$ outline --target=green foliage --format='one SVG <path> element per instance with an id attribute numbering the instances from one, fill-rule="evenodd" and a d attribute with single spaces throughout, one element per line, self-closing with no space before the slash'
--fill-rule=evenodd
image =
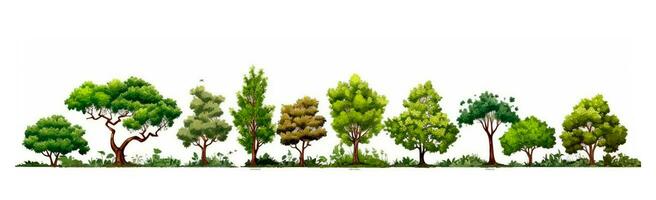
<path id="1" fill-rule="evenodd" d="M 525 165 L 519 162 L 512 160 L 514 161 L 512 161 L 505 166 L 509 167 L 524 167 Z"/>
<path id="2" fill-rule="evenodd" d="M 603 161 L 604 166 L 611 167 L 641 167 L 641 162 L 639 159 L 630 157 L 621 153 L 616 156 L 610 155 L 612 154 L 607 153 L 603 158 L 604 163 Z"/>
<path id="3" fill-rule="evenodd" d="M 390 166 L 395 167 L 416 167 L 419 165 L 419 161 L 416 160 L 410 157 L 403 157 L 403 158 L 399 160 L 395 160 L 393 164 Z"/>
<path id="4" fill-rule="evenodd" d="M 88 165 L 84 163 L 83 162 L 83 161 L 76 159 L 71 156 L 63 156 L 60 158 L 61 162 L 61 166 L 64 167 L 88 167 Z"/>
<path id="5" fill-rule="evenodd" d="M 281 162 L 277 161 L 277 160 L 267 153 L 264 153 L 264 154 L 260 156 L 256 159 L 257 167 L 277 167 L 281 166 Z M 244 166 L 248 167 L 251 166 L 251 161 L 250 159 L 245 162 Z"/>
<path id="6" fill-rule="evenodd" d="M 28 126 L 25 132 L 25 139 L 23 140 L 23 144 L 26 148 L 49 157 L 51 161 L 51 165 L 55 165 L 57 164 L 55 160 L 61 155 L 65 155 L 71 152 L 76 151 L 81 154 L 86 154 L 90 149 L 87 142 L 83 137 L 85 130 L 78 125 L 73 125 L 61 115 L 55 115 L 45 118 L 39 119 L 35 125 Z"/>
<path id="7" fill-rule="evenodd" d="M 45 163 L 43 163 L 36 161 L 25 161 L 22 163 L 15 166 L 18 167 L 50 167 L 50 165 Z"/>
<path id="8" fill-rule="evenodd" d="M 267 84 L 267 79 L 261 69 L 256 72 L 253 66 L 249 70 L 249 74 L 243 77 L 244 84 L 241 91 L 237 93 L 237 101 L 239 109 L 230 109 L 230 112 L 233 117 L 233 123 L 237 129 L 240 135 L 238 140 L 247 152 L 255 154 L 260 146 L 266 143 L 273 141 L 275 131 L 275 127 L 272 121 L 272 117 L 274 106 L 264 104 L 265 95 Z M 255 143 L 255 149 L 252 148 Z"/>
<path id="9" fill-rule="evenodd" d="M 468 124 L 466 125 L 471 125 L 478 121 L 478 120 L 487 118 L 496 120 L 502 123 L 513 123 L 519 121 L 519 118 L 516 113 L 519 108 L 511 104 L 516 100 L 512 96 L 506 102 L 506 98 L 500 100 L 498 95 L 488 92 L 483 92 L 476 100 L 469 99 L 460 103 L 460 105 L 466 107 L 460 110 L 460 115 L 457 119 L 459 125 Z"/>
<path id="10" fill-rule="evenodd" d="M 545 155 L 543 160 L 539 162 L 537 162 L 532 166 L 539 167 L 589 167 L 589 160 L 586 158 L 578 158 L 575 160 L 567 160 L 562 157 L 564 156 L 559 150 L 558 153 Z"/>
<path id="11" fill-rule="evenodd" d="M 481 167 L 485 165 L 486 161 L 485 161 L 476 155 L 466 155 L 456 159 L 447 159 L 437 163 L 436 166 L 441 167 Z"/>
<path id="12" fill-rule="evenodd" d="M 555 129 L 548 126 L 546 122 L 540 120 L 534 116 L 530 116 L 512 125 L 508 130 L 500 139 L 501 144 L 503 148 L 503 153 L 507 156 L 519 151 L 528 151 L 537 147 L 546 148 L 552 148 L 555 144 Z"/>
<path id="13" fill-rule="evenodd" d="M 216 96 L 211 93 L 206 91 L 204 86 L 199 86 L 192 89 L 190 92 L 194 97 L 190 105 L 194 115 L 190 116 L 184 120 L 184 127 L 179 129 L 176 137 L 182 141 L 184 147 L 188 147 L 192 144 L 199 147 L 203 146 L 207 146 L 217 141 L 225 141 L 229 132 L 232 127 L 224 120 L 219 118 L 223 113 L 220 107 L 221 103 L 224 101 L 224 97 L 220 95 Z"/>
<path id="14" fill-rule="evenodd" d="M 143 165 L 143 166 L 148 167 L 177 167 L 181 166 L 181 161 L 170 156 L 165 158 L 162 158 L 160 154 L 162 151 L 156 148 L 152 150 L 154 152 L 152 156 L 148 159 L 146 161 Z"/>
<path id="15" fill-rule="evenodd" d="M 343 144 L 352 145 L 356 142 L 361 143 L 368 143 L 370 138 L 378 134 L 383 128 L 381 122 L 383 117 L 384 109 L 388 102 L 386 98 L 370 88 L 367 82 L 361 80 L 357 74 L 353 74 L 348 82 L 339 82 L 336 88 L 332 88 L 328 90 L 327 94 L 329 98 L 331 113 L 333 120 L 331 124 Z"/>
<path id="16" fill-rule="evenodd" d="M 107 154 L 103 151 L 98 151 L 99 157 L 89 160 L 88 161 L 88 166 L 91 167 L 109 167 L 113 166 L 113 162 L 114 154 L 111 153 Z"/>
<path id="17" fill-rule="evenodd" d="M 439 103 L 442 98 L 434 89 L 431 82 L 428 81 L 424 84 L 420 84 L 411 90 L 409 97 L 403 101 L 403 106 L 407 109 L 397 117 L 392 118 L 385 121 L 385 128 L 396 143 L 401 145 L 408 150 L 420 150 L 420 163 L 425 165 L 423 156 L 425 152 L 437 152 L 444 153 L 457 140 L 459 131 L 457 127 L 450 121 L 446 113 L 443 113 Z"/>
<path id="18" fill-rule="evenodd" d="M 235 167 L 233 163 L 230 161 L 228 156 L 234 153 L 236 151 L 229 151 L 227 155 L 224 154 L 219 152 L 215 155 L 207 157 L 208 163 L 207 165 L 203 165 L 200 160 L 198 154 L 194 152 L 193 155 L 192 160 L 188 162 L 185 166 L 186 167 Z"/>
<path id="19" fill-rule="evenodd" d="M 365 152 L 359 150 L 358 155 L 360 158 L 360 163 L 356 165 L 352 164 L 353 157 L 352 152 L 346 152 L 344 148 L 343 144 L 340 143 L 334 147 L 331 155 L 330 156 L 330 162 L 329 166 L 336 167 L 388 167 L 389 165 L 387 159 L 387 155 L 383 151 L 379 151 L 375 149 L 370 150 L 365 148 Z"/>
<path id="20" fill-rule="evenodd" d="M 617 151 L 620 145 L 626 143 L 627 130 L 620 122 L 616 115 L 611 115 L 609 106 L 607 101 L 605 101 L 602 95 L 598 95 L 589 99 L 583 99 L 573 108 L 573 112 L 566 116 L 562 125 L 564 130 L 560 137 L 562 141 L 567 153 L 572 154 L 581 150 L 585 151 L 588 155 L 594 155 L 594 150 L 598 147 L 603 147 L 605 152 L 609 153 Z"/>

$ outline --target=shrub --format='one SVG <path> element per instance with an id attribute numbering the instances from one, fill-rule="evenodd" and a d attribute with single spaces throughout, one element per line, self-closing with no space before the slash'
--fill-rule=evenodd
<path id="1" fill-rule="evenodd" d="M 420 164 L 419 163 L 418 161 L 413 159 L 413 158 L 408 157 L 404 157 L 400 160 L 395 160 L 395 162 L 391 165 L 394 167 L 416 167 Z"/>
<path id="2" fill-rule="evenodd" d="M 513 160 L 514 161 L 512 161 L 505 166 L 509 167 L 523 167 L 527 166 L 523 163 L 518 162 Z"/>
<path id="3" fill-rule="evenodd" d="M 63 167 L 86 167 L 89 165 L 84 164 L 83 161 L 76 159 L 71 156 L 61 156 L 60 159 L 62 168 Z"/>
<path id="4" fill-rule="evenodd" d="M 50 165 L 45 163 L 43 163 L 36 161 L 25 161 L 22 163 L 15 166 L 18 167 L 50 167 Z"/>
<path id="5" fill-rule="evenodd" d="M 624 154 L 621 153 L 616 156 L 614 156 L 610 154 L 606 154 L 603 158 L 603 160 L 604 166 L 611 167 L 641 167 L 641 161 L 636 158 L 632 158 Z"/>
<path id="6" fill-rule="evenodd" d="M 179 167 L 181 164 L 180 160 L 176 159 L 172 157 L 163 158 L 160 156 L 161 150 L 157 148 L 156 148 L 154 149 L 153 150 L 154 154 L 143 164 L 143 166 L 148 167 Z M 138 163 L 133 163 L 136 164 Z"/>
<path id="7" fill-rule="evenodd" d="M 387 167 L 390 165 L 387 161 L 386 154 L 382 151 L 378 151 L 374 149 L 365 149 L 364 152 L 359 150 L 358 154 L 360 161 L 360 165 L 352 165 L 353 157 L 351 152 L 347 153 L 343 147 L 343 144 L 337 144 L 333 149 L 333 151 L 330 157 L 330 166 L 337 167 Z"/>
<path id="8" fill-rule="evenodd" d="M 103 151 L 98 151 L 98 154 L 101 156 L 94 159 L 88 160 L 88 166 L 91 167 L 109 167 L 113 166 L 114 162 L 113 157 L 114 159 L 114 154 L 111 153 L 107 154 Z"/>
<path id="9" fill-rule="evenodd" d="M 234 165 L 229 159 L 228 155 L 229 155 L 235 152 L 233 151 L 229 151 L 227 156 L 219 152 L 216 155 L 207 157 L 208 163 L 206 166 L 203 166 L 197 153 L 193 152 L 192 160 L 185 165 L 187 167 L 234 167 Z"/>
<path id="10" fill-rule="evenodd" d="M 466 155 L 456 159 L 448 159 L 438 163 L 437 166 L 442 167 L 480 167 L 487 163 L 486 162 L 486 161 L 480 158 L 476 155 Z"/>

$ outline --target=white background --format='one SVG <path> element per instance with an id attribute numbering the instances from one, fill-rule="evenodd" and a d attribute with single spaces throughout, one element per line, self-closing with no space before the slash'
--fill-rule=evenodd
<path id="1" fill-rule="evenodd" d="M 24 1 L 20 3 L 0 2 L 0 62 L 3 84 L 2 145 L 2 186 L 12 198 L 62 197 L 111 199 L 118 198 L 240 198 L 273 197 L 330 199 L 339 198 L 511 198 L 654 198 L 647 190 L 654 183 L 652 113 L 654 52 L 653 6 L 637 2 L 612 3 L 608 1 L 552 1 L 540 3 L 521 1 L 461 1 L 449 3 L 405 2 L 398 4 L 383 2 L 336 2 L 310 3 L 306 1 L 221 3 L 199 2 L 176 3 L 172 1 L 92 3 L 88 1 Z M 629 132 L 627 142 L 619 151 L 641 159 L 644 167 L 637 169 L 396 169 L 107 169 L 33 169 L 12 167 L 25 160 L 46 160 L 21 146 L 24 128 L 42 117 L 62 113 L 72 122 L 84 126 L 92 151 L 86 156 L 74 155 L 85 160 L 95 156 L 98 150 L 109 151 L 107 131 L 100 122 L 84 120 L 83 114 L 67 110 L 63 102 L 72 90 L 86 80 L 103 83 L 114 78 L 141 77 L 155 85 L 164 96 L 176 99 L 184 112 L 173 128 L 144 143 L 131 143 L 126 153 L 128 157 L 138 154 L 148 157 L 154 147 L 162 149 L 163 153 L 187 161 L 196 149 L 185 149 L 174 136 L 183 118 L 189 115 L 190 90 L 202 78 L 210 91 L 226 96 L 224 120 L 233 121 L 227 110 L 236 106 L 235 94 L 242 86 L 241 80 L 251 64 L 264 69 L 270 81 L 266 101 L 277 108 L 307 94 L 320 100 L 320 113 L 329 117 L 326 90 L 356 72 L 389 101 L 384 117 L 397 116 L 402 110 L 401 102 L 418 83 L 431 80 L 443 99 L 441 105 L 454 122 L 457 117 L 460 101 L 485 90 L 516 98 L 520 117 L 534 115 L 546 121 L 560 133 L 563 118 L 580 99 L 602 93 Z M 487 159 L 486 137 L 479 126 L 461 128 L 461 136 L 446 154 L 428 154 L 429 163 L 473 153 Z M 382 132 L 364 147 L 385 150 L 390 161 L 405 156 L 416 157 L 416 153 L 396 146 L 386 133 Z M 233 130 L 226 141 L 209 147 L 211 152 L 237 151 L 230 159 L 240 166 L 248 156 L 236 141 L 237 132 Z M 328 155 L 338 140 L 328 125 L 329 135 L 309 148 L 308 156 Z M 278 158 L 289 149 L 276 141 L 260 150 Z M 504 163 L 514 160 L 525 162 L 525 155 L 504 156 L 496 141 L 497 160 Z M 534 158 L 540 161 L 545 152 L 565 151 L 559 142 L 552 150 L 539 149 Z M 506 129 L 502 127 L 495 137 L 499 138 Z M 273 117 L 277 122 L 279 108 Z"/>

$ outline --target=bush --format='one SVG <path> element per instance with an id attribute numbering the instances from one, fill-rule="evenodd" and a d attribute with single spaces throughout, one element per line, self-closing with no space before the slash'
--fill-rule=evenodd
<path id="1" fill-rule="evenodd" d="M 481 167 L 485 165 L 486 163 L 487 162 L 480 158 L 476 155 L 466 155 L 456 159 L 448 159 L 438 163 L 437 162 L 437 166 L 442 167 Z"/>
<path id="2" fill-rule="evenodd" d="M 185 165 L 187 167 L 234 167 L 234 165 L 229 159 L 228 155 L 229 155 L 235 152 L 233 151 L 229 151 L 227 156 L 219 152 L 216 155 L 207 157 L 208 163 L 206 166 L 203 166 L 197 153 L 193 152 L 192 160 Z"/>
<path id="3" fill-rule="evenodd" d="M 603 162 L 604 166 L 611 167 L 641 167 L 641 161 L 636 158 L 632 158 L 628 156 L 621 153 L 616 156 L 612 156 L 612 155 L 607 153 L 603 158 Z"/>
<path id="4" fill-rule="evenodd" d="M 514 161 L 512 161 L 505 166 L 510 167 L 523 167 L 528 166 L 523 163 L 518 162 L 513 160 Z"/>
<path id="5" fill-rule="evenodd" d="M 589 160 L 586 158 L 582 157 L 576 158 L 578 159 L 572 161 L 561 158 L 564 156 L 559 150 L 558 153 L 552 154 L 547 154 L 542 161 L 533 163 L 535 167 L 589 167 Z M 601 164 L 597 162 L 597 166 L 601 166 Z"/>
<path id="6" fill-rule="evenodd" d="M 143 165 L 143 166 L 148 167 L 179 167 L 181 164 L 180 160 L 176 159 L 172 157 L 163 158 L 160 156 L 161 150 L 157 148 L 156 148 L 152 150 L 154 151 L 154 153 Z M 139 163 L 135 163 L 133 164 L 137 164 Z"/>
<path id="7" fill-rule="evenodd" d="M 60 157 L 61 167 L 86 167 L 89 165 L 84 164 L 83 161 L 76 159 L 71 156 L 62 156 Z"/>
<path id="8" fill-rule="evenodd" d="M 50 167 L 50 165 L 45 163 L 43 163 L 36 161 L 25 161 L 22 163 L 15 166 L 18 167 Z"/>
<path id="9" fill-rule="evenodd" d="M 114 159 L 114 154 L 111 153 L 107 154 L 103 151 L 98 151 L 98 155 L 99 153 L 100 157 L 94 159 L 88 160 L 88 164 L 86 164 L 90 167 L 109 167 L 113 166 L 114 162 L 113 157 Z"/>
<path id="10" fill-rule="evenodd" d="M 404 157 L 400 160 L 395 160 L 395 162 L 391 165 L 394 167 L 416 167 L 420 164 L 419 163 L 418 161 L 413 159 L 413 158 L 408 157 Z"/>
<path id="11" fill-rule="evenodd" d="M 374 149 L 371 150 L 367 149 L 363 151 L 359 151 L 358 154 L 360 161 L 360 165 L 352 165 L 353 156 L 351 152 L 346 152 L 342 144 L 337 144 L 333 149 L 333 151 L 330 157 L 330 166 L 335 167 L 389 167 L 389 163 L 387 161 L 386 154 L 382 151 L 378 151 Z"/>

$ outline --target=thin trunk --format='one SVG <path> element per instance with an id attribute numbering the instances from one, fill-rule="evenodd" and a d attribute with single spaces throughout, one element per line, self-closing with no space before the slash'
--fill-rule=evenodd
<path id="1" fill-rule="evenodd" d="M 358 154 L 358 146 L 359 142 L 360 141 L 356 140 L 354 142 L 353 148 L 354 146 L 353 153 L 353 159 L 352 164 L 355 165 L 360 164 L 360 162 Z"/>
<path id="2" fill-rule="evenodd" d="M 493 134 L 488 134 L 488 140 L 489 150 L 489 154 L 488 165 L 492 165 L 496 166 L 497 165 L 494 154 L 493 139 Z"/>
<path id="3" fill-rule="evenodd" d="M 251 158 L 250 165 L 251 167 L 255 167 L 257 166 L 256 161 L 257 157 L 256 159 L 257 151 L 257 141 L 254 136 L 253 139 L 253 141 L 251 154 Z"/>
<path id="4" fill-rule="evenodd" d="M 210 163 L 208 161 L 206 155 L 207 146 L 205 144 L 202 148 L 201 146 L 201 152 L 202 150 L 201 157 L 201 165 L 206 166 Z"/>
<path id="5" fill-rule="evenodd" d="M 528 158 L 528 162 L 527 164 L 528 166 L 532 166 L 532 160 L 533 162 L 532 155 L 532 149 L 531 151 L 528 150 L 524 152 L 526 153 Z"/>
<path id="6" fill-rule="evenodd" d="M 594 153 L 595 155 L 595 149 L 594 145 L 588 145 L 589 153 L 588 151 L 589 161 L 589 165 L 591 166 L 595 166 L 596 164 L 595 157 Z"/>
<path id="7" fill-rule="evenodd" d="M 303 146 L 300 152 L 300 158 L 299 156 L 300 164 L 299 162 L 300 167 L 305 167 L 304 153 L 305 149 L 305 142 L 303 142 Z"/>

